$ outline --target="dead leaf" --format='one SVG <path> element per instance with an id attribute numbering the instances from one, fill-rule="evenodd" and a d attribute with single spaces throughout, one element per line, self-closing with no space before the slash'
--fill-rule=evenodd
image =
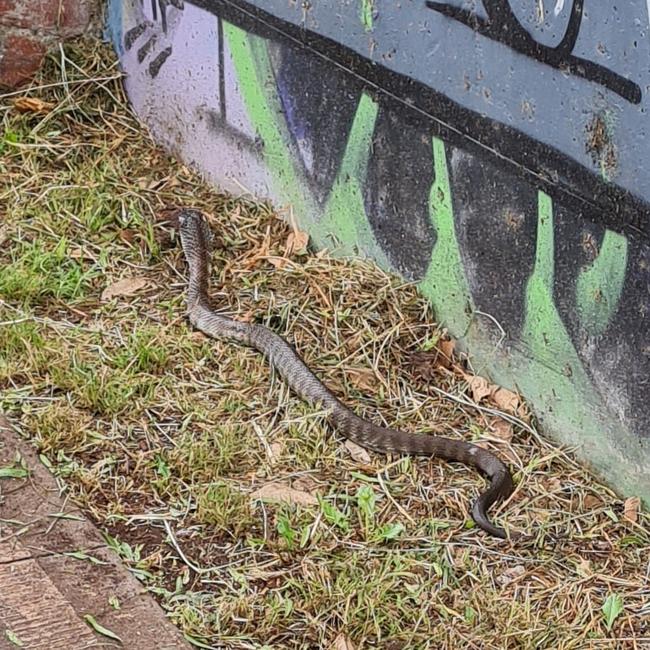
<path id="1" fill-rule="evenodd" d="M 286 239 L 284 256 L 289 258 L 292 254 L 302 252 L 307 246 L 309 239 L 308 233 L 298 230 L 292 230 Z"/>
<path id="2" fill-rule="evenodd" d="M 115 297 L 122 296 L 128 296 L 133 295 L 146 286 L 148 282 L 145 278 L 139 277 L 135 277 L 131 278 L 125 278 L 117 282 L 106 287 L 102 293 L 101 300 L 105 302 L 109 301 Z"/>
<path id="3" fill-rule="evenodd" d="M 511 423 L 501 418 L 495 418 L 490 421 L 489 425 L 494 434 L 494 437 L 505 442 L 510 442 L 513 437 L 513 427 Z"/>
<path id="4" fill-rule="evenodd" d="M 409 355 L 408 362 L 409 368 L 413 378 L 427 381 L 435 379 L 436 374 L 438 351 L 434 349 L 429 351 L 421 351 L 415 352 Z"/>
<path id="5" fill-rule="evenodd" d="M 370 456 L 366 449 L 358 445 L 350 440 L 346 440 L 345 445 L 349 452 L 352 458 L 356 461 L 363 464 L 370 464 L 371 460 Z"/>
<path id="6" fill-rule="evenodd" d="M 519 395 L 507 389 L 500 387 L 493 387 L 496 389 L 491 393 L 490 400 L 501 410 L 513 414 L 517 414 L 520 403 Z"/>
<path id="7" fill-rule="evenodd" d="M 288 503 L 304 505 L 317 505 L 318 501 L 316 497 L 310 493 L 295 489 L 284 483 L 276 482 L 266 484 L 251 494 L 250 496 L 252 500 L 277 501 L 284 503 Z"/>
<path id="8" fill-rule="evenodd" d="M 14 107 L 18 112 L 23 113 L 46 114 L 54 108 L 54 104 L 49 102 L 44 101 L 34 97 L 22 97 L 15 99 L 13 103 Z"/>
<path id="9" fill-rule="evenodd" d="M 121 229 L 118 234 L 121 240 L 128 244 L 133 243 L 137 234 L 136 230 L 126 228 L 128 229 Z"/>
<path id="10" fill-rule="evenodd" d="M 369 369 L 350 368 L 346 372 L 350 381 L 354 387 L 363 392 L 372 392 L 377 386 L 378 381 L 373 371 Z"/>
<path id="11" fill-rule="evenodd" d="M 269 256 L 266 258 L 275 268 L 282 269 L 291 261 L 285 257 L 273 256 Z"/>
<path id="12" fill-rule="evenodd" d="M 505 586 L 513 582 L 521 577 L 526 574 L 526 568 L 522 565 L 516 565 L 507 569 L 500 575 L 496 577 L 496 581 L 500 584 Z"/>
<path id="13" fill-rule="evenodd" d="M 424 380 L 431 380 L 436 378 L 436 373 L 440 367 L 450 370 L 454 365 L 454 353 L 456 342 L 452 339 L 441 339 L 436 344 L 434 348 L 430 350 L 414 352 L 410 356 L 408 362 L 411 368 L 412 373 L 416 378 Z"/>
<path id="14" fill-rule="evenodd" d="M 639 497 L 631 497 L 626 499 L 624 503 L 624 518 L 633 523 L 637 523 L 640 509 L 641 502 Z"/>
<path id="15" fill-rule="evenodd" d="M 453 364 L 456 341 L 453 339 L 443 339 L 438 342 L 437 348 L 440 352 L 439 364 L 450 370 Z"/>
<path id="16" fill-rule="evenodd" d="M 355 650 L 355 647 L 350 639 L 344 633 L 340 633 L 336 638 L 332 646 L 331 645 L 331 650 Z"/>
<path id="17" fill-rule="evenodd" d="M 587 494 L 584 499 L 584 503 L 585 507 L 589 510 L 593 510 L 602 506 L 603 504 L 601 500 L 597 497 L 591 494 Z"/>
<path id="18" fill-rule="evenodd" d="M 464 374 L 464 378 L 467 382 L 475 402 L 478 403 L 483 399 L 491 394 L 492 390 L 491 386 L 485 378 L 475 375 L 470 375 Z"/>

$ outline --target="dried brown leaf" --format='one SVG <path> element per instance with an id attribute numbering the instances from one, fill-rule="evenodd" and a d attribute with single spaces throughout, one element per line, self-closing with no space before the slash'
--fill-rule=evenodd
<path id="1" fill-rule="evenodd" d="M 298 230 L 292 230 L 286 238 L 284 257 L 290 257 L 292 254 L 302 252 L 307 246 L 309 239 L 308 233 Z"/>
<path id="2" fill-rule="evenodd" d="M 340 633 L 336 638 L 332 646 L 331 645 L 331 650 L 355 650 L 355 647 L 350 639 L 344 633 Z"/>
<path id="3" fill-rule="evenodd" d="M 602 507 L 603 503 L 601 499 L 591 494 L 587 494 L 584 499 L 584 503 L 585 507 L 589 510 L 594 510 L 594 509 Z"/>
<path id="4" fill-rule="evenodd" d="M 352 458 L 356 461 L 363 464 L 370 464 L 371 458 L 367 450 L 360 446 L 350 440 L 346 440 L 345 445 L 349 452 Z"/>
<path id="5" fill-rule="evenodd" d="M 496 405 L 498 409 L 513 414 L 517 414 L 520 404 L 520 399 L 517 394 L 507 389 L 492 385 L 493 389 L 489 399 Z"/>
<path id="6" fill-rule="evenodd" d="M 436 344 L 434 348 L 430 350 L 414 352 L 410 356 L 409 363 L 412 374 L 419 379 L 428 380 L 434 379 L 439 368 L 452 369 L 454 365 L 454 353 L 456 342 L 452 339 L 441 339 Z"/>
<path id="7" fill-rule="evenodd" d="M 131 278 L 125 278 L 106 287 L 102 293 L 101 300 L 105 302 L 119 296 L 128 296 L 133 295 L 146 286 L 148 282 L 145 278 L 139 277 L 133 277 Z"/>
<path id="8" fill-rule="evenodd" d="M 478 403 L 483 399 L 491 394 L 493 388 L 485 378 L 475 375 L 471 375 L 465 374 L 464 377 L 467 382 L 475 402 Z"/>
<path id="9" fill-rule="evenodd" d="M 454 360 L 454 354 L 456 343 L 455 339 L 443 339 L 438 342 L 437 347 L 440 353 L 438 361 L 444 367 L 451 370 Z"/>
<path id="10" fill-rule="evenodd" d="M 354 387 L 363 392 L 372 392 L 376 387 L 378 382 L 374 372 L 369 369 L 359 368 L 351 368 L 347 370 L 347 374 L 350 381 L 354 386 Z"/>
<path id="11" fill-rule="evenodd" d="M 420 351 L 412 353 L 409 357 L 408 364 L 410 371 L 413 377 L 418 379 L 427 381 L 435 378 L 437 365 L 438 351 L 434 349 L 429 351 Z"/>
<path id="12" fill-rule="evenodd" d="M 317 497 L 310 493 L 295 489 L 285 483 L 277 482 L 273 482 L 264 485 L 252 493 L 250 496 L 252 500 L 276 501 L 278 502 L 305 505 L 314 505 L 318 504 Z"/>
<path id="13" fill-rule="evenodd" d="M 21 113 L 48 114 L 54 107 L 54 104 L 34 97 L 21 97 L 14 100 L 13 104 L 15 109 Z"/>
<path id="14" fill-rule="evenodd" d="M 489 425 L 495 437 L 505 442 L 509 442 L 512 440 L 514 431 L 511 423 L 501 418 L 495 418 L 490 421 Z"/>
<path id="15" fill-rule="evenodd" d="M 641 503 L 639 497 L 631 497 L 626 499 L 624 503 L 624 518 L 633 523 L 637 523 L 638 521 Z"/>

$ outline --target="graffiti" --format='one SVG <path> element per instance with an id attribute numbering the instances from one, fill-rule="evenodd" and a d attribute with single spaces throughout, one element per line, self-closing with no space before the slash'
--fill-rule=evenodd
<path id="1" fill-rule="evenodd" d="M 166 34 L 168 29 L 167 24 L 167 7 L 173 7 L 181 11 L 184 7 L 184 0 L 151 0 L 151 7 L 152 17 L 155 22 L 158 18 L 159 13 L 163 32 Z"/>
<path id="2" fill-rule="evenodd" d="M 582 58 L 572 55 L 578 36 L 583 15 L 584 0 L 573 0 L 565 32 L 560 42 L 553 47 L 540 43 L 524 28 L 513 11 L 508 0 L 482 0 L 487 14 L 487 19 L 472 11 L 445 3 L 428 0 L 424 3 L 428 8 L 464 24 L 480 34 L 505 44 L 516 51 L 555 68 L 597 83 L 636 105 L 641 102 L 641 89 L 637 84 L 603 66 Z"/>
<path id="3" fill-rule="evenodd" d="M 142 20 L 124 34 L 123 46 L 128 52 L 143 36 L 147 37 L 137 51 L 137 60 L 141 65 L 149 56 L 156 47 L 158 51 L 150 61 L 147 69 L 151 78 L 155 78 L 166 61 L 171 56 L 173 49 L 171 44 L 165 43 L 164 47 L 160 46 L 168 32 L 169 25 L 168 8 L 173 19 L 178 20 L 180 11 L 184 10 L 184 0 L 151 0 L 150 7 L 152 21 L 143 16 Z M 162 34 L 156 30 L 155 23 L 160 17 Z M 146 0 L 140 0 L 142 6 Z"/>
<path id="4" fill-rule="evenodd" d="M 157 7 L 157 22 L 150 6 L 133 0 L 117 28 L 131 101 L 159 139 L 225 185 L 253 192 L 291 206 L 317 245 L 336 249 L 339 253 L 367 255 L 415 282 L 452 333 L 463 340 L 491 374 L 524 392 L 546 425 L 572 443 L 581 442 L 584 456 L 610 476 L 625 474 L 618 484 L 650 497 L 641 459 L 650 439 L 650 406 L 646 401 L 650 371 L 650 247 L 645 233 L 650 232 L 643 209 L 632 222 L 622 204 L 609 213 L 598 194 L 584 202 L 572 184 L 570 196 L 556 188 L 557 176 L 545 180 L 512 164 L 497 151 L 485 149 L 408 100 L 413 90 L 403 85 L 400 97 L 387 90 L 396 78 L 391 70 L 375 71 L 377 84 L 368 79 L 363 60 L 341 47 L 348 58 L 345 66 L 322 54 L 320 37 L 298 36 L 294 25 L 277 24 L 262 10 L 243 2 L 238 12 L 232 2 L 196 1 L 180 7 L 167 3 L 167 34 L 161 21 L 161 3 Z M 592 187 L 613 197 L 626 190 L 612 185 L 616 170 L 606 169 L 610 148 L 621 158 L 616 120 L 606 108 L 599 107 L 579 126 L 593 145 L 585 160 L 603 167 Z M 577 163 L 558 151 L 544 159 L 545 148 L 531 148 L 527 156 L 541 156 L 535 164 L 559 168 Z M 172 46 L 164 62 L 164 80 L 151 74 L 151 62 Z M 379 29 L 382 17 L 373 2 L 373 21 L 360 27 L 366 35 Z M 558 39 L 563 57 L 577 45 L 565 33 Z M 148 38 L 154 43 L 141 61 L 136 45 Z M 177 55 L 191 33 L 193 51 Z M 490 129 L 502 135 L 505 127 L 490 120 Z M 626 207 L 641 205 L 647 212 L 647 205 L 636 196 Z"/>

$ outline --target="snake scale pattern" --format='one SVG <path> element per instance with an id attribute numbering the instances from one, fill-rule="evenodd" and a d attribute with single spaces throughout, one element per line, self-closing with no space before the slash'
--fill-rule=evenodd
<path id="1" fill-rule="evenodd" d="M 187 296 L 188 317 L 192 325 L 212 338 L 232 340 L 256 349 L 264 355 L 270 364 L 299 396 L 310 404 L 319 406 L 329 413 L 328 419 L 336 431 L 362 447 L 381 453 L 391 452 L 432 456 L 476 467 L 491 481 L 488 487 L 473 504 L 471 514 L 477 525 L 491 535 L 501 538 L 507 538 L 505 530 L 492 524 L 485 513 L 496 500 L 507 498 L 514 490 L 512 478 L 506 465 L 492 453 L 466 441 L 425 434 L 416 434 L 383 427 L 361 418 L 342 403 L 310 370 L 290 344 L 263 325 L 242 322 L 220 315 L 211 309 L 208 295 L 212 233 L 202 213 L 193 209 L 185 208 L 178 211 L 178 219 L 181 244 L 189 269 Z"/>

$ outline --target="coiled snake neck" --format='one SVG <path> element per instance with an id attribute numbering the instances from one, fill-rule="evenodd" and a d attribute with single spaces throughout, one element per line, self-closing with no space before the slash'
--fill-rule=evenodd
<path id="1" fill-rule="evenodd" d="M 417 455 L 427 455 L 476 467 L 489 479 L 490 484 L 472 505 L 471 515 L 477 525 L 490 534 L 500 538 L 507 538 L 505 530 L 492 524 L 487 515 L 488 508 L 497 500 L 507 498 L 514 488 L 510 472 L 504 463 L 492 453 L 466 441 L 425 434 L 416 434 L 379 426 L 358 416 L 341 402 L 312 372 L 289 343 L 264 326 L 237 321 L 219 314 L 211 309 L 208 296 L 212 234 L 206 221 L 198 210 L 181 209 L 178 214 L 181 244 L 189 269 L 187 296 L 188 317 L 193 326 L 212 338 L 233 340 L 256 349 L 264 355 L 270 364 L 299 396 L 312 405 L 318 405 L 328 412 L 328 419 L 338 433 L 361 446 L 380 453 L 395 452 Z"/>

